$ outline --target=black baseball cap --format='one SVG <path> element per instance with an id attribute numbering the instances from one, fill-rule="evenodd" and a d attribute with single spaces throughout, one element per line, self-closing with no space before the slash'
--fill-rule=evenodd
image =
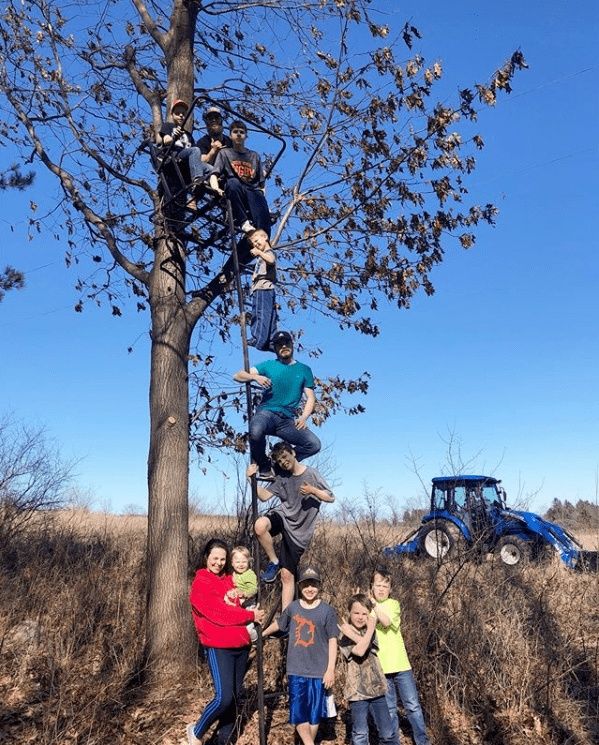
<path id="1" fill-rule="evenodd" d="M 293 346 L 293 337 L 289 332 L 285 331 L 276 331 L 271 340 L 271 344 L 273 348 L 282 346 L 284 345 L 289 346 Z"/>
<path id="2" fill-rule="evenodd" d="M 322 580 L 319 572 L 315 569 L 311 567 L 307 567 L 301 571 L 298 578 L 298 584 L 306 581 L 310 581 L 317 582 L 322 584 Z"/>

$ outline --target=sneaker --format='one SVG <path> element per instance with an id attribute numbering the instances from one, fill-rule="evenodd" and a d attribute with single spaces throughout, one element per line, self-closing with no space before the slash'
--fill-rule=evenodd
<path id="1" fill-rule="evenodd" d="M 202 741 L 195 736 L 194 731 L 195 723 L 191 723 L 187 725 L 186 730 L 188 741 L 188 745 L 202 745 Z"/>
<path id="2" fill-rule="evenodd" d="M 218 189 L 216 189 L 211 185 L 209 180 L 205 180 L 207 181 L 202 182 L 202 185 L 206 192 L 207 192 L 212 195 L 219 196 L 219 197 L 223 195 L 223 194 L 222 190 Z"/>
<path id="3" fill-rule="evenodd" d="M 241 226 L 241 231 L 244 233 L 250 233 L 256 230 L 254 226 L 249 220 L 245 220 L 243 224 Z"/>
<path id="4" fill-rule="evenodd" d="M 261 581 L 268 583 L 272 583 L 275 581 L 280 569 L 280 566 L 278 562 L 269 562 L 265 570 L 261 572 L 260 577 Z"/>
<path id="5" fill-rule="evenodd" d="M 256 478 L 260 480 L 267 481 L 274 481 L 275 477 L 274 470 L 271 468 L 264 471 L 260 471 L 256 474 Z"/>

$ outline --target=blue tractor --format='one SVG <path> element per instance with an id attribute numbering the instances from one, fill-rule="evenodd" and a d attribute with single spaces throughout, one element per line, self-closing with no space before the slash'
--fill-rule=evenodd
<path id="1" fill-rule="evenodd" d="M 483 557 L 490 553 L 495 559 L 508 567 L 517 568 L 531 561 L 542 561 L 555 552 L 566 566 L 575 569 L 598 570 L 598 552 L 585 551 L 577 540 L 562 527 L 533 513 L 507 508 L 506 494 L 497 478 L 479 475 L 460 475 L 433 478 L 430 511 L 422 519 L 421 525 L 399 544 L 385 548 L 383 552 L 388 556 L 412 555 L 432 558 L 438 561 L 456 558 L 467 553 Z"/>

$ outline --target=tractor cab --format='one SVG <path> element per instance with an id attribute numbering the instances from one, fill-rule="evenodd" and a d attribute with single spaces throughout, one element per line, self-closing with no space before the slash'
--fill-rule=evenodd
<path id="1" fill-rule="evenodd" d="M 497 511 L 505 508 L 505 491 L 499 487 L 500 480 L 480 475 L 459 475 L 450 477 L 436 477 L 432 479 L 431 512 L 425 519 L 447 518 L 453 521 L 467 537 L 469 541 L 480 541 L 491 531 Z"/>
<path id="2" fill-rule="evenodd" d="M 439 477 L 432 478 L 431 512 L 444 510 L 453 514 L 462 514 L 472 510 L 489 509 L 493 507 L 501 508 L 505 506 L 505 491 L 499 486 L 500 480 L 490 477 L 475 475 Z"/>

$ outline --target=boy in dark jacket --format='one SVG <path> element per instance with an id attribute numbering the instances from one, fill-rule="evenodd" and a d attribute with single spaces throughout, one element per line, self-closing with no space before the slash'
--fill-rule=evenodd
<path id="1" fill-rule="evenodd" d="M 200 149 L 196 147 L 192 136 L 183 126 L 189 107 L 185 101 L 178 99 L 172 104 L 170 113 L 172 121 L 168 121 L 163 124 L 159 133 L 159 142 L 166 148 L 170 146 L 171 154 L 181 163 L 186 163 L 189 169 L 191 185 L 195 188 L 204 185 L 208 185 L 208 179 L 214 172 L 213 166 L 202 160 Z"/>

